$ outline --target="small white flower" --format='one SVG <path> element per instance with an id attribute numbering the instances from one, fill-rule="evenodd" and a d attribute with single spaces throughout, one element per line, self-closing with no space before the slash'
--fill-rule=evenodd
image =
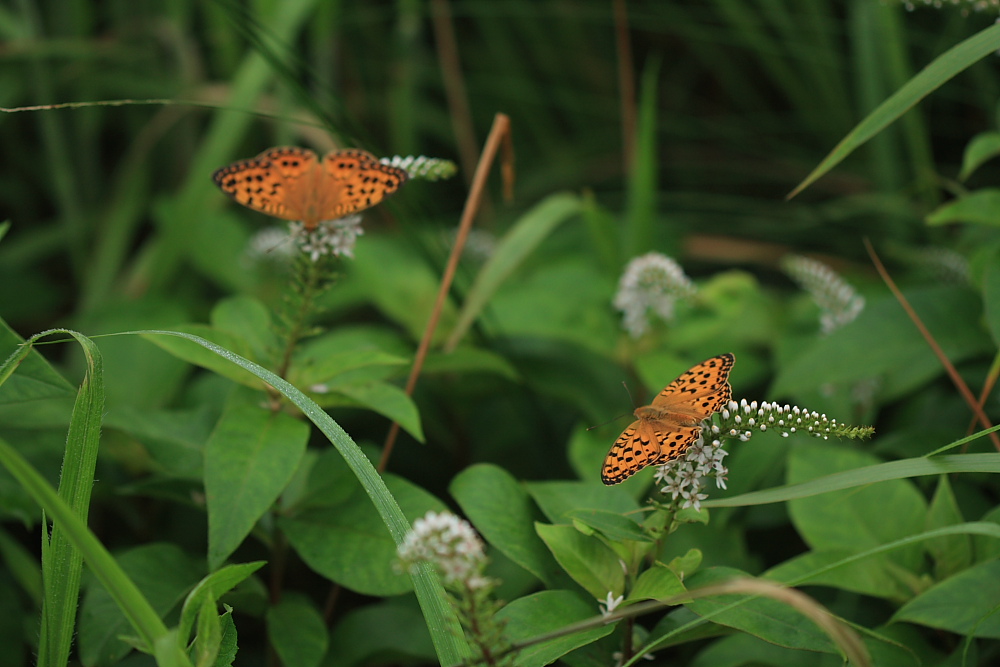
<path id="1" fill-rule="evenodd" d="M 614 597 L 613 592 L 609 590 L 605 600 L 598 600 L 600 613 L 605 618 L 609 616 L 620 605 L 624 598 L 623 596 Z"/>
<path id="2" fill-rule="evenodd" d="M 685 491 L 680 495 L 684 498 L 684 502 L 680 508 L 685 509 L 692 507 L 697 511 L 700 511 L 700 501 L 708 498 L 707 494 L 700 493 L 697 489 L 693 488 Z"/>
<path id="3" fill-rule="evenodd" d="M 674 314 L 674 307 L 677 300 L 692 296 L 697 289 L 674 260 L 659 253 L 652 252 L 634 259 L 630 261 L 620 279 L 617 292 L 613 301 L 615 308 L 623 312 L 623 326 L 633 338 L 638 338 L 648 329 L 649 323 L 646 313 L 651 309 L 665 321 L 672 321 Z"/>
<path id="4" fill-rule="evenodd" d="M 311 231 L 306 230 L 303 224 L 298 222 L 293 222 L 290 227 L 292 236 L 297 242 L 300 249 L 311 257 L 312 261 L 316 261 L 322 256 L 328 254 L 353 258 L 353 251 L 358 237 L 365 233 L 361 225 L 362 218 L 360 214 L 352 214 L 338 219 L 321 221 L 316 228 Z"/>

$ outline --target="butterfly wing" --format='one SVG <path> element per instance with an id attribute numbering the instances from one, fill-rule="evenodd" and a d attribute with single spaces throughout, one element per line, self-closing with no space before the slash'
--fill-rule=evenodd
<path id="1" fill-rule="evenodd" d="M 731 400 L 731 388 L 727 380 L 735 360 L 734 354 L 726 353 L 709 359 L 693 367 L 666 386 L 652 402 L 653 407 L 699 420 L 706 419 L 723 408 Z"/>
<path id="2" fill-rule="evenodd" d="M 658 420 L 640 419 L 629 426 L 614 443 L 606 457 L 602 469 L 602 481 L 607 485 L 618 484 L 649 465 L 661 465 L 679 457 L 691 444 L 697 440 L 701 432 L 700 426 L 679 426 Z"/>
<path id="3" fill-rule="evenodd" d="M 311 150 L 294 147 L 271 148 L 252 159 L 236 162 L 218 170 L 212 176 L 213 180 L 222 191 L 240 204 L 257 211 L 286 220 L 301 220 L 305 217 L 301 189 L 309 187 L 310 175 L 318 162 L 318 156 Z"/>
<path id="4" fill-rule="evenodd" d="M 380 163 L 371 153 L 356 149 L 332 151 L 325 156 L 323 161 L 324 185 L 319 190 L 320 202 L 318 206 L 320 220 L 335 219 L 366 209 L 378 203 L 397 190 L 408 178 L 408 173 L 404 170 Z"/>

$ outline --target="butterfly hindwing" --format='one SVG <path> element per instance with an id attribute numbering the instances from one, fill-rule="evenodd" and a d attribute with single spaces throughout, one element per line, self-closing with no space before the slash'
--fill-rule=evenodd
<path id="1" fill-rule="evenodd" d="M 660 454 L 660 445 L 643 421 L 635 421 L 622 433 L 612 446 L 605 459 L 602 469 L 602 479 L 605 484 L 611 485 L 616 484 L 626 479 L 657 459 Z"/>

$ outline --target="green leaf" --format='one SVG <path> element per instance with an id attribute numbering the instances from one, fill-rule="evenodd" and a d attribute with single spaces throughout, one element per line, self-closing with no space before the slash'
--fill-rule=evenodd
<path id="1" fill-rule="evenodd" d="M 405 597 L 370 604 L 353 610 L 344 615 L 333 629 L 330 638 L 330 645 L 337 648 L 327 656 L 324 667 L 353 667 L 357 665 L 388 663 L 391 657 L 404 664 L 410 661 L 399 661 L 398 655 L 413 658 L 422 663 L 433 662 L 434 650 L 425 624 L 418 609 Z"/>
<path id="2" fill-rule="evenodd" d="M 215 602 L 206 597 L 202 599 L 198 610 L 197 619 L 197 633 L 192 651 L 194 659 L 195 667 L 210 667 L 215 664 L 221 646 L 222 634 L 222 625 L 220 617 L 217 611 Z"/>
<path id="3" fill-rule="evenodd" d="M 222 416 L 205 447 L 205 489 L 208 512 L 209 538 L 208 556 L 210 569 L 217 569 L 250 532 L 257 521 L 271 506 L 291 479 L 305 451 L 310 429 L 307 424 L 281 412 L 274 412 L 245 402 L 245 398 L 237 394 Z"/>
<path id="4" fill-rule="evenodd" d="M 232 616 L 232 607 L 225 606 L 226 610 L 221 616 L 222 632 L 222 636 L 219 650 L 214 667 L 232 667 L 238 649 L 237 642 L 237 631 Z"/>
<path id="5" fill-rule="evenodd" d="M 28 653 L 29 644 L 25 640 L 25 619 L 36 614 L 37 608 L 29 607 L 23 600 L 23 586 L 20 590 L 9 577 L 1 577 L 0 582 L 0 645 L 5 649 L 0 654 L 0 667 L 21 667 L 32 663 L 43 667 L 40 662 L 36 661 L 33 654 L 29 660 Z M 41 594 L 33 596 L 33 600 L 41 600 Z"/>
<path id="6" fill-rule="evenodd" d="M 465 302 L 445 345 L 446 350 L 454 349 L 502 283 L 513 273 L 529 254 L 533 252 L 560 224 L 577 214 L 581 208 L 581 201 L 575 194 L 557 193 L 546 198 L 521 217 L 499 242 L 490 259 L 485 263 L 466 296 Z"/>
<path id="7" fill-rule="evenodd" d="M 227 362 L 225 359 L 191 340 L 180 337 L 167 337 L 152 335 L 144 337 L 176 357 L 195 365 L 205 368 L 246 386 L 263 391 L 265 385 L 253 373 Z M 250 351 L 249 345 L 243 338 L 200 324 L 187 324 L 176 327 L 179 332 L 202 338 L 243 357 L 249 357 Z"/>
<path id="8" fill-rule="evenodd" d="M 430 352 L 427 357 L 423 369 L 423 375 L 444 374 L 489 373 L 514 381 L 519 381 L 520 377 L 516 369 L 502 356 L 490 350 L 464 346 L 448 352 Z"/>
<path id="9" fill-rule="evenodd" d="M 882 395 L 892 396 L 908 392 L 944 372 L 940 363 L 901 306 L 890 296 L 869 303 L 856 320 L 825 337 L 780 369 L 770 393 L 774 396 L 787 396 L 815 390 L 817 377 L 826 383 L 849 383 L 881 376 L 883 380 Z M 955 364 L 981 354 L 990 343 L 982 328 L 976 324 L 981 318 L 981 298 L 967 288 L 947 284 L 907 291 L 906 296 L 923 321 L 930 323 L 931 331 L 947 357 Z M 961 323 L 957 326 L 937 326 L 933 323 Z"/>
<path id="10" fill-rule="evenodd" d="M 935 561 L 935 578 L 945 579 L 966 569 L 972 564 L 972 546 L 970 536 L 962 534 L 932 539 L 926 543 L 927 550 Z M 947 476 L 942 475 L 939 479 L 937 488 L 925 520 L 925 526 L 927 530 L 961 524 L 965 521 L 962 516 Z"/>
<path id="11" fill-rule="evenodd" d="M 43 599 L 41 566 L 35 554 L 28 551 L 26 547 L 0 527 L 0 561 L 2 561 L 9 576 L 30 599 L 37 604 Z M 12 598 L 12 603 L 17 601 Z"/>
<path id="12" fill-rule="evenodd" d="M 1000 226 L 1000 189 L 992 188 L 984 188 L 972 192 L 955 200 L 942 205 L 927 215 L 925 219 L 929 225 L 942 225 L 952 223 L 967 223 L 994 226 Z"/>
<path id="13" fill-rule="evenodd" d="M 65 425 L 77 392 L 76 388 L 51 366 L 45 358 L 29 345 L 2 320 L 0 320 L 0 358 L 6 359 L 0 369 L 0 422 L 9 428 L 26 428 L 51 427 L 57 424 Z"/>
<path id="14" fill-rule="evenodd" d="M 721 595 L 689 601 L 685 606 L 699 615 L 711 614 L 711 622 L 738 629 L 751 635 L 780 646 L 826 653 L 839 654 L 838 650 L 828 636 L 810 620 L 788 605 L 770 598 L 741 595 Z M 689 590 L 711 585 L 745 574 L 733 568 L 716 567 L 696 572 L 685 582 Z M 742 600 L 738 606 L 726 608 Z"/>
<path id="15" fill-rule="evenodd" d="M 465 514 L 487 542 L 547 585 L 551 586 L 558 568 L 546 546 L 532 527 L 540 515 L 521 483 L 505 470 L 491 464 L 477 464 L 469 467 L 457 475 L 450 484 L 449 490 Z"/>
<path id="16" fill-rule="evenodd" d="M 251 352 L 250 358 L 262 360 L 274 357 L 278 350 L 279 341 L 275 335 L 270 309 L 258 299 L 247 295 L 237 295 L 219 301 L 212 310 L 211 317 L 212 328 L 235 339 L 245 342 Z"/>
<path id="17" fill-rule="evenodd" d="M 357 488 L 345 501 L 337 505 L 306 510 L 292 517 L 279 519 L 279 525 L 286 534 L 292 547 L 312 569 L 331 580 L 359 593 L 381 596 L 396 595 L 409 591 L 412 587 L 410 579 L 396 569 L 396 544 L 389 533 L 377 520 L 376 511 Z M 410 523 L 430 511 L 441 512 L 447 507 L 426 491 L 406 480 L 387 474 L 385 483 Z"/>
<path id="18" fill-rule="evenodd" d="M 794 525 L 805 541 L 815 550 L 844 549 L 857 552 L 919 532 L 923 527 L 926 505 L 923 495 L 907 480 L 888 480 L 862 488 L 840 491 L 831 491 L 823 495 L 789 501 L 789 511 Z M 809 442 L 800 444 L 789 451 L 788 478 L 791 483 L 799 483 L 838 471 L 853 471 L 876 463 L 878 459 L 866 453 L 827 443 Z M 887 557 L 907 570 L 916 572 L 921 562 L 922 550 L 916 546 L 891 552 Z M 892 516 L 892 521 L 886 521 L 885 516 Z"/>
<path id="19" fill-rule="evenodd" d="M 599 532 L 611 540 L 616 541 L 628 540 L 651 543 L 654 539 L 648 535 L 637 522 L 630 518 L 621 514 L 602 510 L 571 510 L 565 515 L 576 524 L 582 524 Z"/>
<path id="20" fill-rule="evenodd" d="M 596 603 L 589 604 L 577 594 L 562 590 L 545 591 L 522 597 L 509 603 L 497 613 L 497 620 L 506 624 L 506 636 L 513 643 L 522 642 L 546 633 L 556 631 L 568 625 L 595 617 L 598 608 Z M 530 646 L 517 652 L 514 664 L 520 667 L 541 667 L 551 663 L 572 650 L 591 643 L 611 633 L 614 629 L 614 624 L 598 626 Z"/>
<path id="21" fill-rule="evenodd" d="M 783 667 L 815 667 L 819 662 L 816 653 L 782 647 L 748 634 L 737 633 L 707 644 L 690 663 L 690 667 L 740 667 L 744 665 Z"/>
<path id="22" fill-rule="evenodd" d="M 292 595 L 286 594 L 279 603 L 269 608 L 267 615 L 268 636 L 271 644 L 280 657 L 283 664 L 299 667 L 317 667 L 326 652 L 329 640 L 324 620 L 320 612 L 307 597 L 300 595 Z"/>
<path id="23" fill-rule="evenodd" d="M 1000 345 L 1000 265 L 994 262 L 985 267 L 982 278 L 982 285 L 984 309 L 984 315 L 988 329 L 995 344 Z"/>
<path id="24" fill-rule="evenodd" d="M 181 644 L 186 645 L 197 614 L 206 600 L 214 605 L 220 598 L 264 565 L 266 561 L 257 561 L 249 563 L 228 565 L 208 575 L 201 580 L 188 595 L 184 602 L 178 627 L 178 637 Z"/>
<path id="25" fill-rule="evenodd" d="M 639 504 L 625 491 L 619 486 L 609 487 L 597 482 L 582 482 L 555 481 L 551 482 L 532 482 L 526 484 L 527 489 L 548 520 L 554 523 L 560 523 L 570 520 L 572 512 L 582 510 L 598 510 L 621 514 L 625 514 L 639 509 Z"/>
<path id="26" fill-rule="evenodd" d="M 1000 132 L 984 132 L 975 136 L 966 147 L 963 158 L 963 162 L 958 179 L 964 182 L 977 169 L 986 162 L 1000 154 Z"/>
<path id="27" fill-rule="evenodd" d="M 135 584 L 158 615 L 163 616 L 174 607 L 201 578 L 201 567 L 174 544 L 154 543 L 132 549 L 120 555 L 117 560 L 122 570 Z M 116 602 L 102 585 L 96 583 L 88 587 L 81 609 L 79 624 L 79 651 L 83 664 L 102 666 L 114 664 L 130 650 L 130 645 L 122 641 L 118 636 L 130 634 L 129 624 Z"/>
<path id="28" fill-rule="evenodd" d="M 412 243 L 403 239 L 396 239 L 385 236 L 366 236 L 364 243 L 358 245 L 355 252 L 355 261 L 350 264 L 348 280 L 344 286 L 349 288 L 355 286 L 361 291 L 367 303 L 373 304 L 388 318 L 398 323 L 414 339 L 419 340 L 426 326 L 428 316 L 436 300 L 440 277 L 418 253 L 413 252 Z M 446 300 L 441 316 L 441 320 L 433 340 L 434 346 L 441 343 L 448 328 L 454 321 L 456 314 L 453 304 Z"/>
<path id="29" fill-rule="evenodd" d="M 419 412 L 411 397 L 398 387 L 392 384 L 377 381 L 360 384 L 340 385 L 335 383 L 327 387 L 329 394 L 316 396 L 318 402 L 323 406 L 344 405 L 344 401 L 338 401 L 336 397 L 341 396 L 351 399 L 348 404 L 366 407 L 396 422 L 419 442 L 424 443 L 424 439 Z"/>
<path id="30" fill-rule="evenodd" d="M 996 52 L 1000 47 L 1000 26 L 994 25 L 965 40 L 938 57 L 905 84 L 857 125 L 787 197 L 792 198 L 829 171 L 857 148 L 866 142 L 943 84 L 979 60 Z"/>
<path id="31" fill-rule="evenodd" d="M 408 364 L 410 360 L 400 354 L 383 349 L 377 342 L 366 336 L 358 335 L 364 332 L 349 329 L 342 332 L 338 331 L 330 332 L 304 342 L 296 351 L 289 374 L 290 380 L 298 386 L 308 387 L 321 383 L 327 383 L 348 372 L 371 366 L 388 367 L 379 369 L 381 376 L 374 379 L 382 379 L 386 370 Z"/>
<path id="32" fill-rule="evenodd" d="M 667 598 L 684 592 L 685 588 L 677 574 L 664 565 L 658 563 L 642 573 L 631 590 L 626 600 L 628 602 L 636 602 L 642 600 L 653 600 Z"/>
<path id="33" fill-rule="evenodd" d="M 868 558 L 857 560 L 850 558 L 857 553 L 848 549 L 827 548 L 822 550 L 813 550 L 795 557 L 776 566 L 766 573 L 765 577 L 784 582 L 792 581 L 806 582 L 810 585 L 823 585 L 897 602 L 905 601 L 912 596 L 912 589 L 894 575 L 896 568 L 885 558 Z"/>
<path id="34" fill-rule="evenodd" d="M 624 573 L 617 554 L 596 537 L 584 535 L 571 526 L 535 523 L 536 530 L 555 558 L 570 577 L 591 594 L 595 600 L 604 600 L 610 591 L 615 598 L 624 592 Z"/>
<path id="35" fill-rule="evenodd" d="M 892 622 L 910 622 L 959 634 L 996 639 L 1000 638 L 1000 586 L 1000 561 L 990 561 L 976 566 L 940 583 L 914 598 L 897 611 L 892 618 Z"/>

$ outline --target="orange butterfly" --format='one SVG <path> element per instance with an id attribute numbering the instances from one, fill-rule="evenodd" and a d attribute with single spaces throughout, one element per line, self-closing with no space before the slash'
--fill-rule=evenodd
<path id="1" fill-rule="evenodd" d="M 221 190 L 240 204 L 257 211 L 286 220 L 301 221 L 306 231 L 313 231 L 322 221 L 336 219 L 373 206 L 398 189 L 409 177 L 405 170 L 382 164 L 370 153 L 359 149 L 337 150 L 327 153 L 321 161 L 313 150 L 294 147 L 280 147 L 266 150 L 255 158 L 234 163 L 217 170 L 211 177 Z"/>
<path id="2" fill-rule="evenodd" d="M 709 359 L 691 368 L 665 387 L 650 405 L 637 408 L 633 413 L 637 419 L 617 439 L 606 456 L 602 469 L 602 481 L 607 485 L 618 484 L 648 465 L 661 465 L 681 456 L 700 436 L 703 421 L 723 408 L 731 397 L 731 388 L 727 380 L 735 359 L 733 354 L 727 353 Z"/>

